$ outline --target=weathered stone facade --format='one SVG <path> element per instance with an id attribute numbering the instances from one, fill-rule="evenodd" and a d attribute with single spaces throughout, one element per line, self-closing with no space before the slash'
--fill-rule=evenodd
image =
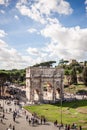
<path id="1" fill-rule="evenodd" d="M 61 69 L 56 68 L 40 67 L 28 67 L 26 70 L 26 96 L 29 102 L 30 101 L 38 101 L 42 102 L 46 100 L 54 101 L 59 98 L 63 97 L 63 70 Z"/>

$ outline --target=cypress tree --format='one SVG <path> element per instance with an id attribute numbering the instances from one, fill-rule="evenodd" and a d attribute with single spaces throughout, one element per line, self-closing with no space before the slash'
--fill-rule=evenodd
<path id="1" fill-rule="evenodd" d="M 77 84 L 77 76 L 75 67 L 74 66 L 71 72 L 71 84 Z"/>
<path id="2" fill-rule="evenodd" d="M 84 67 L 83 72 L 83 81 L 86 86 L 87 84 L 87 67 Z"/>

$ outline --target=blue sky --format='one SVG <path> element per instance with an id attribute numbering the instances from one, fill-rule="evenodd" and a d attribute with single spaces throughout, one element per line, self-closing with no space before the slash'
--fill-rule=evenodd
<path id="1" fill-rule="evenodd" d="M 81 61 L 87 60 L 87 0 L 49 0 L 51 1 L 43 0 L 0 0 L 0 69 L 14 69 L 12 68 L 19 69 L 25 68 L 34 64 L 38 63 L 51 60 L 54 60 L 58 62 L 62 58 L 67 60 L 74 59 Z"/>

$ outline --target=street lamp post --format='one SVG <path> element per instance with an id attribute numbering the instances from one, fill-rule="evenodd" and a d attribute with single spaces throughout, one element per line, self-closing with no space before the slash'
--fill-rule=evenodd
<path id="1" fill-rule="evenodd" d="M 60 92 L 60 96 L 61 108 L 61 125 L 62 123 L 62 111 L 63 99 L 64 98 L 63 95 L 63 87 L 62 89 L 63 85 L 62 87 L 63 79 L 63 75 L 61 75 L 61 81 Z"/>
<path id="2" fill-rule="evenodd" d="M 62 96 L 61 98 L 61 125 L 62 123 Z"/>
<path id="3" fill-rule="evenodd" d="M 4 113 L 4 96 L 3 98 L 3 115 Z"/>
<path id="4" fill-rule="evenodd" d="M 55 103 L 55 93 L 54 82 L 54 73 L 53 75 L 53 100 Z"/>
<path id="5" fill-rule="evenodd" d="M 56 71 L 54 71 L 53 76 L 53 100 L 55 104 L 55 97 L 56 99 L 55 93 L 56 95 L 55 90 L 55 80 L 56 76 L 54 75 L 56 75 Z"/>
<path id="6" fill-rule="evenodd" d="M 4 113 L 4 99 L 5 95 L 4 94 L 4 90 L 2 86 L 2 93 L 3 97 L 2 95 L 3 103 L 3 115 Z"/>

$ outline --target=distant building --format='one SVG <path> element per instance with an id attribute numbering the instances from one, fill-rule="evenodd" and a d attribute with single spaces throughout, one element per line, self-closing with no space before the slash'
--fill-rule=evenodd
<path id="1" fill-rule="evenodd" d="M 73 63 L 72 64 L 78 63 L 75 59 L 71 59 L 69 62 L 69 64 Z"/>
<path id="2" fill-rule="evenodd" d="M 55 101 L 56 99 L 63 98 L 63 69 L 43 67 L 30 67 L 26 68 L 26 96 L 29 102 L 30 101 L 37 101 L 44 102 L 45 100 L 50 101 Z"/>

